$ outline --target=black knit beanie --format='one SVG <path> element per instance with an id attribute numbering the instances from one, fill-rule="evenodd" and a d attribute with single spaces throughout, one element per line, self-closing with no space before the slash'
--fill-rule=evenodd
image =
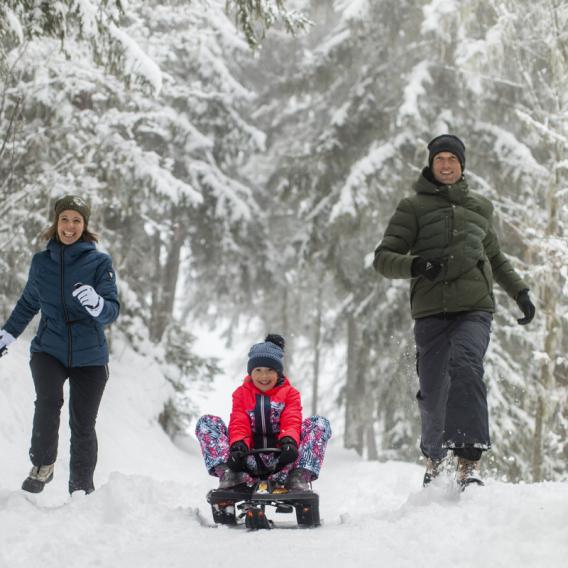
<path id="1" fill-rule="evenodd" d="M 429 155 L 429 167 L 432 168 L 434 157 L 441 152 L 449 152 L 456 156 L 460 162 L 462 171 L 465 169 L 466 158 L 465 157 L 465 145 L 458 137 L 450 134 L 443 134 L 431 140 L 428 145 Z"/>

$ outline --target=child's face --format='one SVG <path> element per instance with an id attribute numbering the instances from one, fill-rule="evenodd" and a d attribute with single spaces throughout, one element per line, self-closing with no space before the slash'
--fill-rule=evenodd
<path id="1" fill-rule="evenodd" d="M 258 367 L 253 369 L 251 373 L 251 377 L 254 384 L 257 388 L 263 392 L 267 391 L 271 389 L 275 386 L 278 379 L 278 374 L 276 370 L 269 368 L 262 367 Z"/>

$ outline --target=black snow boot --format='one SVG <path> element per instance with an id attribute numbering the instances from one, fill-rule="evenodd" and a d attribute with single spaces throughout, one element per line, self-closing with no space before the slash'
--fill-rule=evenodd
<path id="1" fill-rule="evenodd" d="M 235 472 L 230 469 L 227 464 L 222 464 L 215 467 L 215 472 L 219 479 L 219 489 L 226 489 L 235 488 L 243 484 L 243 472 Z"/>
<path id="2" fill-rule="evenodd" d="M 52 465 L 36 466 L 32 467 L 29 476 L 24 481 L 22 485 L 22 490 L 32 493 L 40 493 L 44 488 L 46 483 L 49 483 L 53 478 L 54 468 L 54 464 L 50 464 Z"/>
<path id="3" fill-rule="evenodd" d="M 306 469 L 302 468 L 297 468 L 290 471 L 287 479 L 286 486 L 289 491 L 311 491 L 311 486 L 312 472 Z"/>
<path id="4" fill-rule="evenodd" d="M 85 482 L 76 480 L 70 480 L 68 486 L 68 490 L 70 495 L 76 492 L 83 492 L 87 495 L 94 492 L 95 489 L 92 481 Z"/>

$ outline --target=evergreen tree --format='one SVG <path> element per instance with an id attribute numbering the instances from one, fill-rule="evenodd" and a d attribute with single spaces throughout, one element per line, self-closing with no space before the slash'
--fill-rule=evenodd
<path id="1" fill-rule="evenodd" d="M 105 66 L 99 66 L 94 51 L 79 37 L 66 36 L 64 52 L 56 40 L 40 37 L 26 39 L 25 49 L 15 48 L 5 53 L 12 70 L 4 91 L 2 123 L 13 125 L 1 156 L 3 211 L 10 222 L 0 224 L 0 238 L 5 239 L 2 261 L 10 276 L 1 283 L 4 310 L 12 306 L 25 281 L 26 273 L 12 269 L 29 264 L 31 240 L 39 248 L 38 236 L 51 214 L 52 201 L 62 193 L 81 193 L 93 202 L 92 226 L 101 229 L 102 246 L 112 254 L 119 279 L 122 313 L 113 333 L 122 332 L 135 348 L 163 361 L 165 375 L 175 388 L 174 415 L 161 417 L 171 433 L 180 429 L 189 412 L 188 391 L 192 382 L 210 379 L 216 368 L 213 363 L 196 358 L 177 296 L 198 298 L 203 304 L 217 299 L 216 293 L 237 299 L 263 263 L 249 252 L 258 234 L 257 208 L 250 188 L 241 181 L 239 172 L 243 157 L 263 144 L 263 134 L 249 124 L 241 109 L 254 95 L 234 76 L 239 60 L 250 55 L 249 45 L 238 39 L 221 2 L 163 3 L 132 2 L 121 29 L 113 28 L 113 37 L 121 40 L 110 45 Z M 110 74 L 113 61 L 122 61 L 121 75 Z M 202 292 L 190 289 L 197 284 Z M 179 372 L 171 371 L 174 362 Z"/>
<path id="2" fill-rule="evenodd" d="M 468 147 L 467 175 L 471 186 L 494 201 L 502 245 L 535 293 L 546 282 L 545 334 L 517 326 L 518 307 L 497 289 L 499 308 L 487 369 L 494 441 L 499 450 L 491 454 L 495 468 L 512 479 L 528 478 L 530 467 L 554 478 L 566 448 L 558 443 L 566 427 L 561 404 L 547 402 L 556 397 L 564 401 L 565 391 L 553 384 L 565 367 L 561 345 L 566 307 L 559 292 L 564 287 L 562 234 L 566 213 L 557 203 L 562 184 L 557 174 L 565 165 L 565 48 L 561 40 L 567 13 L 562 3 L 533 6 L 526 2 L 496 2 L 489 10 L 485 2 L 338 2 L 318 20 L 325 24 L 310 37 L 274 54 L 265 45 L 268 79 L 261 116 L 270 142 L 268 163 L 273 164 L 264 178 L 268 193 L 286 204 L 298 230 L 293 231 L 300 252 L 298 280 L 322 260 L 336 285 L 327 306 L 340 304 L 334 329 L 344 322 L 343 334 L 328 334 L 336 342 L 342 337 L 347 355 L 344 397 L 346 416 L 345 444 L 373 456 L 373 437 L 377 438 L 381 455 L 409 456 L 416 453 L 417 413 L 413 399 L 415 388 L 407 283 L 388 282 L 365 270 L 361 259 L 373 249 L 397 201 L 409 191 L 426 159 L 426 142 L 436 134 L 451 131 L 463 137 Z M 314 2 L 319 17 L 325 8 Z M 539 263 L 548 267 L 541 278 Z M 526 25 L 536 19 L 543 27 Z M 535 359 L 534 352 L 547 354 Z"/>

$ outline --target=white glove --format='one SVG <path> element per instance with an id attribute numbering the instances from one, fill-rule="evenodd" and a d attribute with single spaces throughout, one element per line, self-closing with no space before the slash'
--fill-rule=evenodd
<path id="1" fill-rule="evenodd" d="M 104 305 L 104 299 L 99 295 L 98 295 L 93 287 L 89 285 L 81 285 L 72 292 L 72 296 L 76 298 L 91 316 L 96 317 L 101 313 Z"/>
<path id="2" fill-rule="evenodd" d="M 1 331 L 0 329 L 0 356 L 1 356 L 6 353 L 6 348 L 12 343 L 16 340 L 10 333 L 2 329 Z"/>

